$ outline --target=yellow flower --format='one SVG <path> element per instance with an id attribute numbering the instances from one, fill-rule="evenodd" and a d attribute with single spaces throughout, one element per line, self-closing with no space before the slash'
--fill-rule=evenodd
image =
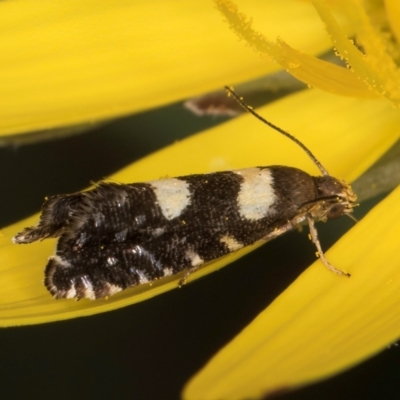
<path id="1" fill-rule="evenodd" d="M 377 31 L 372 20 L 384 10 L 371 8 L 367 12 L 360 2 L 335 1 L 331 8 L 323 1 L 306 2 L 290 1 L 244 1 L 240 9 L 254 19 L 256 30 L 230 2 L 215 2 L 233 29 L 249 46 L 243 46 L 227 28 L 211 3 L 199 1 L 191 11 L 183 1 L 157 3 L 121 1 L 84 2 L 62 1 L 38 5 L 36 1 L 0 2 L 0 36 L 5 59 L 0 67 L 0 85 L 3 91 L 0 110 L 0 133 L 15 140 L 16 135 L 41 130 L 99 122 L 189 97 L 275 71 L 279 65 L 315 88 L 289 97 L 257 111 L 294 134 L 311 148 L 333 176 L 352 181 L 358 177 L 396 141 L 399 121 L 399 74 L 396 62 L 399 19 L 394 0 L 385 2 L 391 18 L 380 20 L 381 31 Z M 400 192 L 396 190 L 376 207 L 328 252 L 327 257 L 336 266 L 353 274 L 349 280 L 328 273 L 319 261 L 308 269 L 252 323 L 211 361 L 185 388 L 184 398 L 244 398 L 261 397 L 282 388 L 293 388 L 338 372 L 377 352 L 400 335 L 397 308 L 399 288 L 397 238 L 400 228 L 396 215 Z M 248 115 L 173 145 L 134 164 L 112 176 L 116 181 L 133 182 L 170 176 L 261 165 L 292 165 L 314 174 L 316 169 L 299 149 Z M 37 215 L 2 230 L 0 241 L 0 326 L 33 324 L 90 315 L 135 303 L 176 287 L 178 278 L 156 282 L 153 286 L 128 290 L 105 301 L 54 301 L 41 284 L 44 264 L 56 245 L 53 240 L 22 247 L 10 244 L 10 238 L 24 227 L 37 223 Z M 311 56 L 329 48 L 329 37 L 348 65 L 348 69 L 325 63 Z M 226 264 L 226 259 L 205 268 L 189 277 L 195 279 Z M 252 48 L 264 54 L 269 60 L 261 59 Z M 264 35 L 271 38 L 280 37 L 276 42 L 265 40 Z M 228 261 L 244 254 L 238 251 Z M 356 40 L 357 47 L 349 40 L 348 35 Z M 329 34 L 324 34 L 321 19 Z"/>
<path id="2" fill-rule="evenodd" d="M 400 321 L 397 308 L 400 285 L 398 245 L 397 238 L 400 232 L 400 225 L 394 221 L 400 196 L 400 187 L 374 209 L 329 251 L 329 257 L 354 275 L 346 283 L 334 277 L 324 276 L 323 271 L 314 267 L 307 270 L 239 335 L 213 358 L 187 385 L 183 396 L 188 399 L 213 398 L 261 398 L 277 391 L 290 389 L 328 376 L 349 367 L 384 348 L 400 336 Z M 252 24 L 230 1 L 215 1 L 236 33 L 258 51 L 272 58 L 290 72 L 310 85 L 331 92 L 360 98 L 377 97 L 385 98 L 397 108 L 399 107 L 399 87 L 400 71 L 395 62 L 398 46 L 393 37 L 381 34 L 373 25 L 374 11 L 369 16 L 361 1 L 336 2 L 337 10 L 348 22 L 359 48 L 347 37 L 348 32 L 339 24 L 325 1 L 317 0 L 312 2 L 327 30 L 337 51 L 349 66 L 347 70 L 313 58 L 294 49 L 281 40 L 272 43 L 252 28 Z M 352 120 L 360 112 L 358 144 L 353 143 L 348 154 L 351 165 L 345 166 L 351 180 L 366 168 L 357 169 L 368 156 L 364 151 L 371 139 L 383 142 L 396 140 L 399 113 L 377 100 L 358 100 L 350 105 L 348 99 L 336 99 L 344 108 L 339 110 L 331 102 L 332 123 L 338 131 L 338 139 L 326 143 L 337 143 L 340 150 L 354 132 L 336 124 L 343 119 Z M 332 102 L 329 96 L 314 93 L 315 102 L 311 102 L 309 93 L 300 96 L 318 119 L 330 118 L 318 108 L 317 101 Z M 361 111 L 368 103 L 372 108 L 382 103 L 383 118 L 370 132 L 368 126 L 375 117 Z M 390 24 L 398 28 L 400 20 L 399 8 L 395 2 L 387 1 L 386 5 L 390 11 Z M 337 160 L 344 162 L 345 157 L 330 161 L 334 168 L 338 167 Z M 333 146 L 326 149 L 331 153 L 335 151 Z M 315 129 L 315 118 L 309 116 L 313 123 Z M 292 116 L 293 108 L 287 107 Z M 390 28 L 386 25 L 380 29 Z"/>

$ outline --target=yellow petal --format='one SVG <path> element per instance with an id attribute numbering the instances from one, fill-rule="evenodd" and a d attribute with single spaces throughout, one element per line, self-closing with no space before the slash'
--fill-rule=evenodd
<path id="1" fill-rule="evenodd" d="M 346 2 L 348 16 L 355 26 L 357 38 L 362 46 L 364 47 L 365 55 L 357 48 L 352 40 L 349 40 L 345 31 L 341 29 L 338 23 L 333 16 L 331 11 L 324 0 L 313 0 L 314 5 L 325 25 L 335 47 L 351 67 L 358 79 L 362 80 L 369 88 L 377 94 L 387 98 L 398 108 L 400 104 L 400 75 L 399 70 L 393 59 L 387 52 L 384 44 L 377 31 L 370 22 L 362 4 L 359 0 L 350 2 Z"/>
<path id="2" fill-rule="evenodd" d="M 252 28 L 253 21 L 248 18 L 243 14 L 239 10 L 230 0 L 215 0 L 218 8 L 228 21 L 232 30 L 242 39 L 246 40 L 247 43 L 260 53 L 268 56 L 278 63 L 291 74 L 311 86 L 333 93 L 350 96 L 368 98 L 377 97 L 378 95 L 369 89 L 363 81 L 358 79 L 351 70 L 335 65 L 298 51 L 286 44 L 287 38 L 279 32 L 286 41 L 280 40 L 275 43 L 267 39 L 264 35 Z"/>
<path id="3" fill-rule="evenodd" d="M 391 29 L 393 33 L 396 37 L 397 38 L 397 42 L 400 43 L 400 3 L 396 0 L 385 0 L 384 2 L 386 11 L 386 15 L 388 20 L 390 24 Z"/>
<path id="4" fill-rule="evenodd" d="M 354 73 L 350 70 L 331 63 L 316 58 L 300 52 L 292 48 L 282 40 L 278 42 L 282 52 L 282 56 L 280 63 L 289 73 L 310 86 L 339 95 L 363 98 L 375 98 L 379 96 L 372 91 L 361 81 L 354 78 Z"/>
<path id="5" fill-rule="evenodd" d="M 263 108 L 260 112 L 280 126 L 292 132 L 313 150 L 325 167 L 335 176 L 351 180 L 360 174 L 396 140 L 400 116 L 382 100 L 360 102 L 353 99 L 324 94 L 315 90 L 301 93 Z M 112 179 L 123 182 L 143 181 L 167 175 L 172 176 L 262 165 L 289 165 L 298 167 L 314 174 L 318 174 L 317 169 L 303 152 L 285 138 L 263 126 L 253 117 L 248 115 L 173 145 L 138 162 L 114 175 Z M 108 300 L 74 302 L 66 300 L 53 300 L 42 285 L 43 271 L 47 258 L 54 252 L 55 240 L 49 240 L 26 246 L 11 245 L 11 237 L 23 227 L 37 223 L 38 215 L 2 230 L 4 236 L 0 238 L 0 279 L 3 289 L 0 293 L 0 326 L 32 324 L 89 315 L 114 309 L 138 302 L 175 287 L 178 279 L 174 277 L 166 282 L 162 280 L 150 287 L 146 285 L 114 295 Z M 192 275 L 189 281 L 226 264 L 232 258 L 226 258 L 218 264 L 213 264 Z M 232 257 L 239 257 L 242 253 L 237 252 Z M 182 162 L 170 162 L 177 159 Z"/>
<path id="6" fill-rule="evenodd" d="M 172 102 L 262 75 L 277 67 L 245 47 L 237 45 L 237 40 L 227 28 L 211 1 L 194 1 L 190 3 L 180 0 L 162 2 L 101 0 L 94 2 L 63 0 L 55 2 L 38 2 L 34 0 L 0 1 L 0 47 L 2 58 L 0 65 L 0 135 L 99 121 Z M 328 39 L 317 34 L 321 25 L 310 5 L 296 7 L 297 1 L 288 1 L 284 10 L 276 1 L 245 1 L 247 12 L 266 16 L 264 21 L 273 32 L 280 32 L 282 16 L 302 23 L 314 39 L 309 42 L 297 34 L 296 25 L 289 29 L 284 29 L 285 35 L 312 53 L 319 52 L 327 47 Z"/>

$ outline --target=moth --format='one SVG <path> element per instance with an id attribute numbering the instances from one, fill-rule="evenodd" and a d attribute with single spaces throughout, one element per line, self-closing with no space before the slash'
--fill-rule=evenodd
<path id="1" fill-rule="evenodd" d="M 45 286 L 55 298 L 96 299 L 110 296 L 129 287 L 151 283 L 156 280 L 186 271 L 179 284 L 184 283 L 188 276 L 205 264 L 259 241 L 266 242 L 298 226 L 304 221 L 308 222 L 311 237 L 321 261 L 329 270 L 342 275 L 350 275 L 331 265 L 324 256 L 313 221 L 324 221 L 351 213 L 356 204 L 356 197 L 349 184 L 330 175 L 306 146 L 289 133 L 274 125 L 259 115 L 230 89 L 225 88 L 244 108 L 260 120 L 299 145 L 318 167 L 322 175 L 313 177 L 299 169 L 285 166 L 257 167 L 205 174 L 198 174 L 131 184 L 108 182 L 100 182 L 91 190 L 50 197 L 43 203 L 40 219 L 37 226 L 27 227 L 13 238 L 13 243 L 24 244 L 48 238 L 58 238 L 55 255 L 49 258 L 45 271 Z"/>

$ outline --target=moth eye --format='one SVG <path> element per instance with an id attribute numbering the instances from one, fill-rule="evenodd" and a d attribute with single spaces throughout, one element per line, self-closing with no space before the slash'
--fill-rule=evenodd
<path id="1" fill-rule="evenodd" d="M 343 204 L 334 204 L 330 209 L 327 214 L 327 218 L 330 219 L 335 219 L 343 215 L 345 207 Z"/>

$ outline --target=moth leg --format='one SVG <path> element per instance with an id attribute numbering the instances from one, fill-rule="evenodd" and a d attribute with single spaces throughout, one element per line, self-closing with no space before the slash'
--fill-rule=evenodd
<path id="1" fill-rule="evenodd" d="M 335 266 L 331 265 L 325 257 L 318 238 L 318 234 L 314 224 L 314 220 L 311 216 L 307 215 L 306 217 L 309 225 L 311 239 L 312 241 L 315 245 L 317 249 L 317 253 L 323 264 L 331 271 L 339 275 L 343 275 L 348 277 L 352 276 L 350 274 L 334 267 Z"/>

